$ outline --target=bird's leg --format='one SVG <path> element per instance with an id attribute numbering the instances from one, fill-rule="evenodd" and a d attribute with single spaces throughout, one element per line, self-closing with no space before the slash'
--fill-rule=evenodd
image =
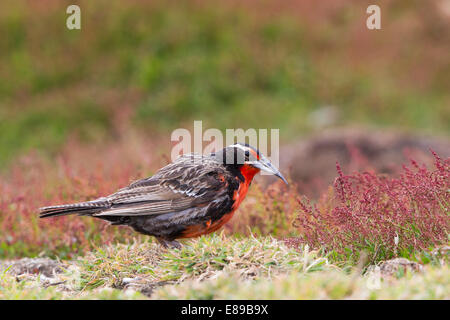
<path id="1" fill-rule="evenodd" d="M 158 237 L 156 237 L 156 238 L 161 245 L 162 247 L 167 248 L 168 248 L 168 246 L 167 241 L 162 238 Z"/>
<path id="2" fill-rule="evenodd" d="M 170 248 L 174 248 L 181 249 L 182 245 L 177 241 L 176 240 L 172 240 L 172 241 L 157 237 L 158 242 L 165 248 L 172 247 Z"/>
<path id="3" fill-rule="evenodd" d="M 169 246 L 173 248 L 180 249 L 182 248 L 182 246 L 178 241 L 174 240 L 170 241 L 167 242 Z"/>

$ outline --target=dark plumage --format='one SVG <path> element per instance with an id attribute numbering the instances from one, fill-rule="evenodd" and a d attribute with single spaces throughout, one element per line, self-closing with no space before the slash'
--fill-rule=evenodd
<path id="1" fill-rule="evenodd" d="M 237 144 L 223 149 L 219 152 L 204 156 L 196 154 L 190 154 L 182 156 L 172 163 L 162 168 L 154 175 L 148 178 L 137 181 L 111 195 L 87 202 L 40 208 L 40 217 L 43 218 L 75 214 L 94 217 L 109 221 L 112 225 L 128 225 L 138 232 L 156 237 L 163 244 L 179 245 L 174 239 L 193 237 L 212 232 L 216 230 L 229 220 L 242 201 L 255 174 L 262 169 L 270 172 L 285 180 L 282 176 L 259 151 L 247 145 Z"/>

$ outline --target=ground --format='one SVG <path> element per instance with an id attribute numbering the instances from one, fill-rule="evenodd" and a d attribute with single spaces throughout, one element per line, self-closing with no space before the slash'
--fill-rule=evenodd
<path id="1" fill-rule="evenodd" d="M 102 246 L 73 261 L 58 261 L 44 258 L 3 261 L 0 276 L 0 299 L 285 299 L 450 299 L 450 271 L 447 264 L 448 250 L 426 265 L 422 265 L 405 259 L 396 259 L 363 268 L 364 261 L 355 266 L 331 263 L 328 257 L 305 246 L 299 249 L 286 246 L 285 242 L 269 237 L 255 237 L 243 238 L 227 237 L 222 234 L 215 234 L 184 242 L 182 249 L 168 249 L 150 241 L 136 241 L 131 243 Z"/>

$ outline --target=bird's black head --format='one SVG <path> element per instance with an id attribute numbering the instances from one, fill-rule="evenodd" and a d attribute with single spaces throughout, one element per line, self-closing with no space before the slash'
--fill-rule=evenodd
<path id="1" fill-rule="evenodd" d="M 269 160 L 257 149 L 247 144 L 240 143 L 236 143 L 236 144 L 228 146 L 217 152 L 212 155 L 220 162 L 227 166 L 233 167 L 238 169 L 244 166 L 248 166 L 262 170 L 270 173 L 278 177 L 282 180 L 287 184 L 288 184 L 286 180 L 276 167 L 275 168 Z"/>

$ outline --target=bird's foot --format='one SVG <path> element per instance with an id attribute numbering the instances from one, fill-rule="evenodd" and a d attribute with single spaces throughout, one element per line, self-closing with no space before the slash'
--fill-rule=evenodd
<path id="1" fill-rule="evenodd" d="M 171 240 L 166 240 L 161 238 L 157 238 L 158 242 L 165 248 L 172 248 L 181 249 L 182 247 L 182 246 L 178 241 L 174 240 L 170 241 Z"/>

